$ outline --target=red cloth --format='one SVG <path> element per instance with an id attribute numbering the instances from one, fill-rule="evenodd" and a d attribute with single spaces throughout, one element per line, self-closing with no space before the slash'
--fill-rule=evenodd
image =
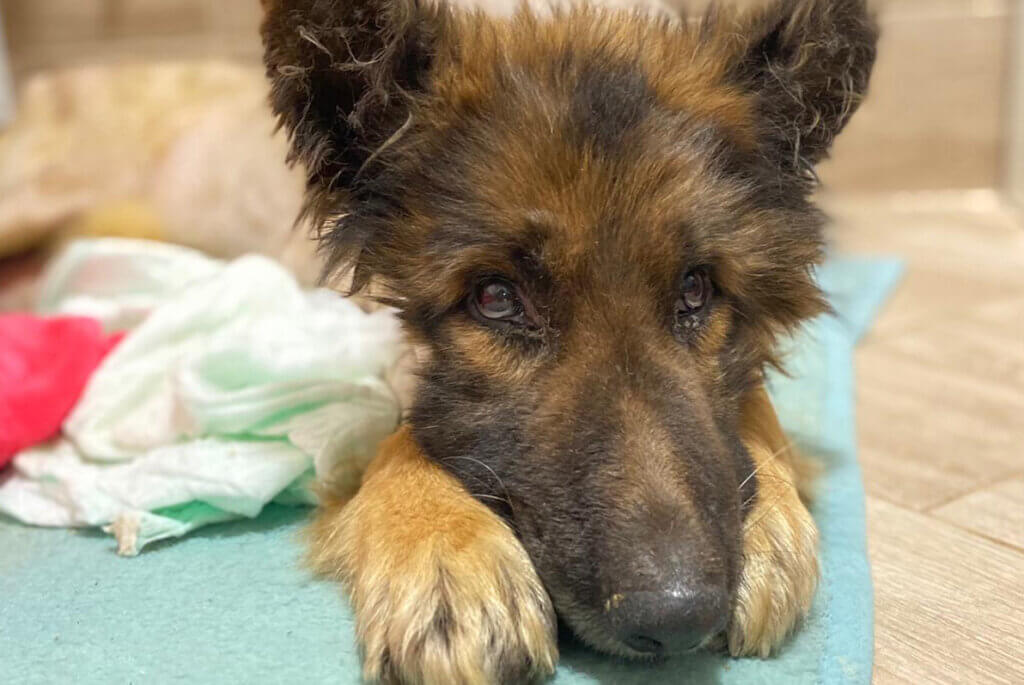
<path id="1" fill-rule="evenodd" d="M 44 318 L 22 314 L 0 315 L 0 468 L 4 467 L 19 450 L 50 439 L 57 434 L 63 421 L 77 401 L 89 377 L 105 356 L 124 334 L 106 335 L 98 321 L 85 317 L 66 317 Z"/>

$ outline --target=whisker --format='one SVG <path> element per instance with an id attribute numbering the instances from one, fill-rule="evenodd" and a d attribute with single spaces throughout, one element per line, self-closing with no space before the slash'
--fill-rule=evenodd
<path id="1" fill-rule="evenodd" d="M 505 489 L 504 483 L 494 470 L 494 469 L 484 462 L 476 458 L 465 455 L 457 455 L 443 458 L 442 461 L 446 461 L 456 459 L 466 460 L 479 465 L 486 469 L 494 478 L 502 488 Z"/>
<path id="2" fill-rule="evenodd" d="M 776 507 L 787 494 L 783 493 L 778 496 L 770 503 L 762 514 L 758 518 L 751 522 L 746 522 L 744 525 L 744 531 L 757 526 L 767 515 L 771 514 Z"/>
<path id="3" fill-rule="evenodd" d="M 794 481 L 789 478 L 779 475 L 761 474 L 765 482 L 769 482 L 773 481 L 782 483 L 789 487 L 793 488 L 797 487 Z M 746 507 L 752 503 L 760 494 L 763 494 L 760 489 L 754 493 L 743 502 L 741 504 L 741 509 Z"/>
<path id="4" fill-rule="evenodd" d="M 457 459 L 465 460 L 480 465 L 491 474 L 504 493 L 504 498 L 493 496 L 489 496 L 494 499 L 506 502 L 510 508 L 514 510 L 514 506 L 512 502 L 507 488 L 504 483 L 494 469 L 479 459 L 466 455 L 452 455 L 440 460 L 445 461 Z"/>
<path id="5" fill-rule="evenodd" d="M 489 499 L 501 502 L 507 502 L 507 498 L 483 493 L 470 493 L 471 497 L 478 498 Z"/>
<path id="6" fill-rule="evenodd" d="M 793 442 L 789 441 L 775 451 L 764 461 L 755 468 L 752 471 L 741 483 L 738 489 L 740 490 L 765 466 L 772 462 L 784 452 L 788 451 L 793 444 Z"/>

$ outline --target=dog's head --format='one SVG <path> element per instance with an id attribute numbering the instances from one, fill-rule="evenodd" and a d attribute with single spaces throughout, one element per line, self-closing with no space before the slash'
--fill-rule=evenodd
<path id="1" fill-rule="evenodd" d="M 692 647 L 724 629 L 742 563 L 741 532 L 746 505 L 756 497 L 757 480 L 740 436 L 740 405 L 772 361 L 777 336 L 825 308 L 810 271 L 822 256 L 822 216 L 810 203 L 814 169 L 860 102 L 874 57 L 875 33 L 863 0 L 774 0 L 754 13 L 713 12 L 693 21 L 583 8 L 497 18 L 414 0 L 265 0 L 269 10 L 263 31 L 274 107 L 291 136 L 294 156 L 308 169 L 309 199 L 331 267 L 352 267 L 355 289 L 374 281 L 400 310 L 411 337 L 429 352 L 411 420 L 419 445 L 514 525 L 563 618 L 583 637 L 600 648 L 628 655 Z M 645 634 L 643 617 L 682 628 L 667 636 Z M 625 595 L 634 604 L 627 613 L 607 611 Z"/>

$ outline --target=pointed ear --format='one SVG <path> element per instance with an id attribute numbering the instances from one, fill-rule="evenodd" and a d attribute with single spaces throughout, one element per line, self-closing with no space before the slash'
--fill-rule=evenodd
<path id="1" fill-rule="evenodd" d="M 271 82 L 271 106 L 291 139 L 290 161 L 300 161 L 307 169 L 310 203 L 314 205 L 336 193 L 348 190 L 374 151 L 403 127 L 410 114 L 410 101 L 424 88 L 442 25 L 440 9 L 416 0 L 263 0 L 265 15 L 261 29 L 267 75 Z"/>
<path id="2" fill-rule="evenodd" d="M 807 172 L 827 155 L 834 139 L 845 126 L 865 95 L 875 57 L 878 30 L 866 0 L 771 0 L 767 5 L 741 19 L 743 42 L 732 76 L 744 87 L 757 95 L 762 141 L 783 167 L 799 173 Z"/>

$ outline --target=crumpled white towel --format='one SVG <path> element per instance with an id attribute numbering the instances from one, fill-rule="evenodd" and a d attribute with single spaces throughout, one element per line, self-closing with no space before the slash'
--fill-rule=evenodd
<path id="1" fill-rule="evenodd" d="M 383 377 L 399 356 L 399 324 L 391 311 L 364 312 L 354 303 L 326 290 L 303 291 L 288 272 L 266 257 L 248 256 L 225 265 L 187 249 L 133 240 L 103 239 L 79 242 L 58 259 L 44 278 L 42 310 L 99 316 L 113 329 L 142 319 L 95 372 L 55 444 L 25 451 L 16 457 L 14 473 L 0 484 L 0 510 L 30 524 L 60 526 L 104 526 L 118 538 L 119 553 L 133 555 L 149 542 L 186 533 L 210 522 L 256 516 L 269 500 L 315 503 L 309 487 L 314 474 L 355 487 L 376 444 L 395 428 L 400 407 Z M 175 281 L 189 284 L 175 290 Z"/>

